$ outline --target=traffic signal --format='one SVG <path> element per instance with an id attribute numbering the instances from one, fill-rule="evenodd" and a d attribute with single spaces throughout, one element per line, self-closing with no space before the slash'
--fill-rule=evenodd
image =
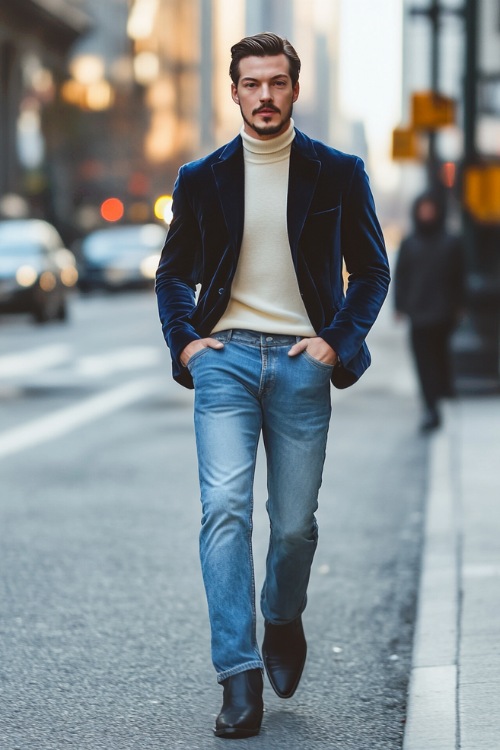
<path id="1" fill-rule="evenodd" d="M 464 206 L 472 217 L 481 223 L 500 224 L 500 164 L 492 164 L 474 165 L 466 167 L 464 171 L 463 190 Z"/>
<path id="2" fill-rule="evenodd" d="M 392 158 L 396 160 L 415 159 L 420 159 L 418 137 L 416 133 L 413 129 L 400 127 L 393 130 L 392 145 Z"/>
<path id="3" fill-rule="evenodd" d="M 411 99 L 411 120 L 413 128 L 419 130 L 432 130 L 455 124 L 456 116 L 456 104 L 453 99 L 433 91 L 413 93 Z"/>

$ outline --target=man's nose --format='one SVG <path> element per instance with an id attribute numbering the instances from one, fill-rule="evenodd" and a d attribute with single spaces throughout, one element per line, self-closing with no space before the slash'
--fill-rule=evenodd
<path id="1" fill-rule="evenodd" d="M 261 95 L 260 97 L 261 101 L 267 101 L 271 99 L 272 99 L 271 90 L 269 85 L 267 84 L 263 84 L 261 90 Z"/>

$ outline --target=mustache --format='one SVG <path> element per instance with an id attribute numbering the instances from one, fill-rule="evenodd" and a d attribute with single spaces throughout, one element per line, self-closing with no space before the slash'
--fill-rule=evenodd
<path id="1" fill-rule="evenodd" d="M 254 110 L 253 109 L 252 115 L 256 115 L 265 110 L 270 110 L 275 112 L 279 114 L 281 114 L 281 110 L 279 108 L 272 104 L 266 104 Z"/>

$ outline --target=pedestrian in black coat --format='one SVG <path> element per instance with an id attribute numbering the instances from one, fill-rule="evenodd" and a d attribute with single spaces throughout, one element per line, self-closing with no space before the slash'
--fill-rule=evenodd
<path id="1" fill-rule="evenodd" d="M 395 311 L 408 317 L 410 324 L 410 342 L 425 409 L 421 429 L 426 432 L 440 426 L 440 416 L 438 406 L 440 399 L 454 395 L 450 351 L 450 337 L 457 324 L 464 301 L 464 268 L 463 253 L 460 238 L 446 231 L 444 203 L 436 193 L 428 192 L 416 198 L 413 209 L 414 230 L 403 239 L 398 256 L 395 275 Z"/>

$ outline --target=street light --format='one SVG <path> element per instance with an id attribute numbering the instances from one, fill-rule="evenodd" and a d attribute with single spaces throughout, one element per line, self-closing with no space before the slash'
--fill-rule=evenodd
<path id="1" fill-rule="evenodd" d="M 104 59 L 99 55 L 86 54 L 75 57 L 70 63 L 69 68 L 72 78 L 64 82 L 61 88 L 61 94 L 64 100 L 83 109 L 88 109 L 94 111 L 102 111 L 111 107 L 114 100 L 114 91 L 112 86 L 105 78 L 105 66 Z"/>
<path id="2" fill-rule="evenodd" d="M 81 55 L 71 60 L 69 67 L 70 72 L 75 81 L 85 86 L 88 86 L 101 80 L 104 78 L 105 67 L 103 58 L 97 55 Z"/>

